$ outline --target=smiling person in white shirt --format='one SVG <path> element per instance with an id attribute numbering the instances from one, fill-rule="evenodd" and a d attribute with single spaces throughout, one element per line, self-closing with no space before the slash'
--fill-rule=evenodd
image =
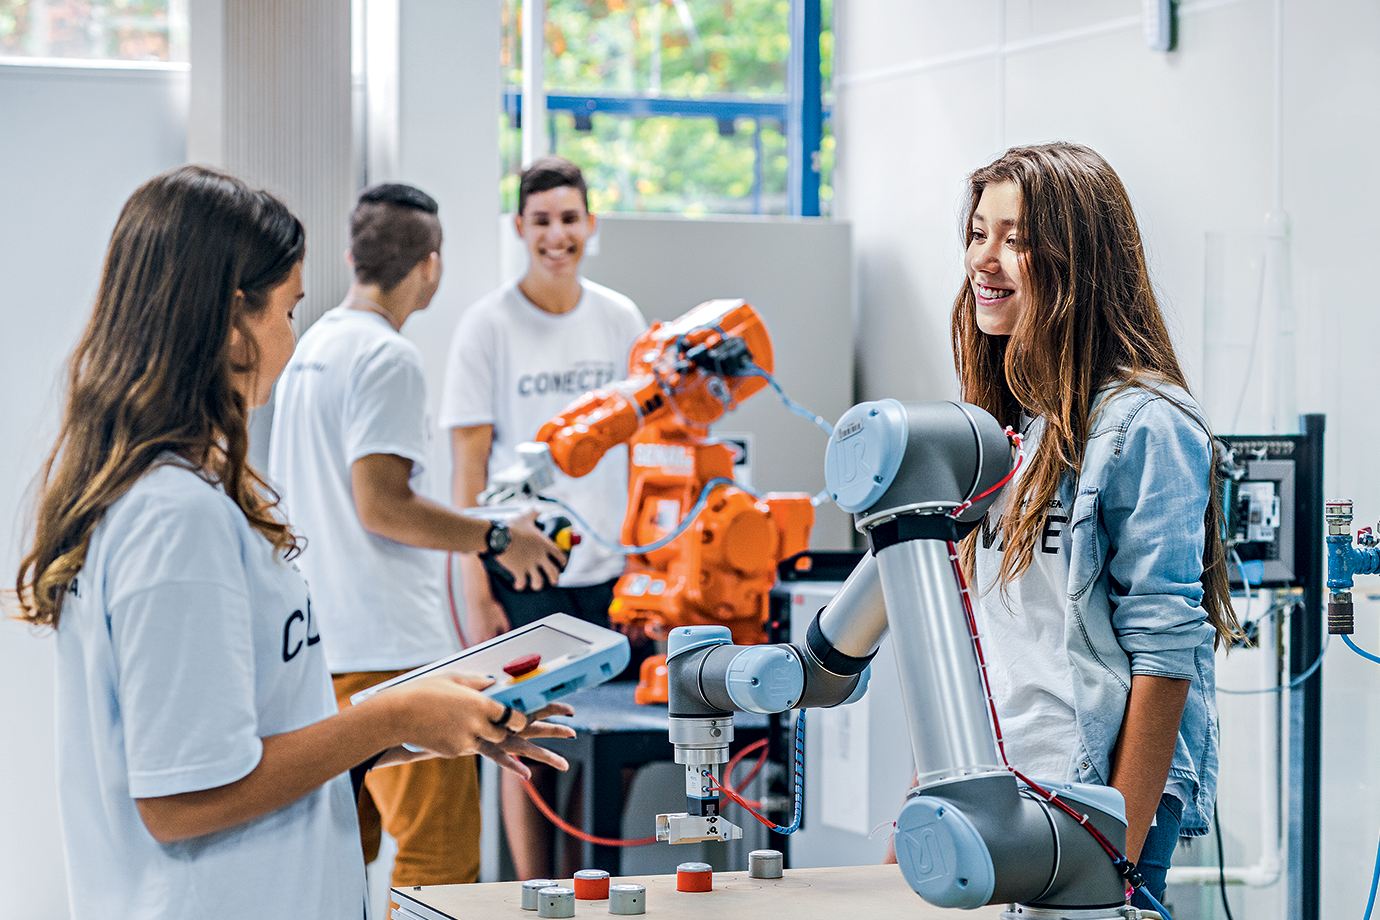
<path id="1" fill-rule="evenodd" d="M 522 172 L 515 229 L 526 245 L 530 263 L 522 279 L 501 286 L 468 309 L 454 333 L 441 402 L 439 425 L 451 433 L 454 460 L 453 503 L 459 508 L 474 506 L 490 475 L 515 463 L 517 444 L 533 439 L 543 424 L 584 393 L 625 378 L 630 348 L 647 324 L 631 299 L 580 276 L 580 265 L 598 221 L 589 211 L 585 180 L 577 165 L 558 157 L 542 157 Z M 552 612 L 565 612 L 606 627 L 614 585 L 624 569 L 625 557 L 585 538 L 573 551 L 559 581 L 538 591 L 519 591 L 471 557 L 461 557 L 468 640 L 478 643 Z M 568 502 L 596 532 L 616 540 L 627 507 L 627 447 L 611 449 L 590 474 L 576 480 L 557 472 L 555 484 L 543 494 Z M 528 799 L 520 783 L 505 776 L 503 798 L 509 843 L 520 878 L 551 877 L 554 870 L 548 850 L 552 827 Z M 550 776 L 538 772 L 539 788 L 551 792 Z M 646 637 L 629 635 L 634 644 Z"/>

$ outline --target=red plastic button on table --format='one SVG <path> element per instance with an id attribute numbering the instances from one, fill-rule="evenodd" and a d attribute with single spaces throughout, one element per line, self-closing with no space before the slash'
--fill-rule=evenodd
<path id="1" fill-rule="evenodd" d="M 576 900 L 605 900 L 609 898 L 609 873 L 603 870 L 593 869 L 585 869 L 575 873 L 573 878 L 575 895 Z"/>
<path id="2" fill-rule="evenodd" d="M 712 890 L 712 867 L 708 864 L 700 862 L 688 862 L 680 864 L 677 868 L 677 880 L 676 887 L 678 891 L 687 892 L 706 892 Z"/>

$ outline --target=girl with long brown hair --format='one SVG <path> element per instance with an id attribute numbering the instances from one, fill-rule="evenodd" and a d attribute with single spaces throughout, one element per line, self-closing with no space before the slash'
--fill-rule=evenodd
<path id="1" fill-rule="evenodd" d="M 984 523 L 965 540 L 961 551 L 979 597 L 976 611 L 991 665 L 992 689 L 1011 762 L 1031 776 L 1105 784 L 1118 788 L 1127 803 L 1127 855 L 1138 863 L 1158 899 L 1177 837 L 1206 834 L 1214 800 L 1217 763 L 1214 645 L 1235 635 L 1214 490 L 1215 454 L 1204 418 L 1190 395 L 1148 276 L 1141 238 L 1127 192 L 1109 164 L 1086 146 L 1055 143 L 1012 149 L 971 176 L 964 229 L 966 281 L 952 309 L 952 345 L 964 397 L 1024 434 L 1024 464 Z"/>
<path id="2" fill-rule="evenodd" d="M 354 768 L 415 758 L 404 743 L 447 757 L 481 752 L 524 774 L 515 753 L 562 767 L 565 761 L 526 739 L 572 734 L 541 719 L 560 705 L 494 725 L 506 707 L 479 692 L 490 680 L 461 676 L 418 681 L 338 713 L 306 586 L 291 561 L 301 543 L 276 511 L 276 496 L 246 461 L 248 409 L 265 404 L 294 347 L 293 310 L 302 294 L 303 227 L 280 201 L 219 172 L 188 166 L 153 178 L 129 198 L 113 232 L 92 317 L 70 361 L 67 400 L 60 434 L 40 477 L 33 539 L 16 582 L 23 619 L 56 631 L 59 788 L 73 917 L 173 918 L 270 915 L 312 918 L 361 917 L 365 910 L 364 872 L 349 772 Z"/>

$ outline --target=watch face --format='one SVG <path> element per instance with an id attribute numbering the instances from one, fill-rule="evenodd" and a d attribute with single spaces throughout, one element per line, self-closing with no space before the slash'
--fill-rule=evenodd
<path id="1" fill-rule="evenodd" d="M 506 550 L 511 541 L 511 532 L 506 525 L 495 522 L 492 526 L 487 536 L 488 549 L 491 553 L 499 554 Z"/>

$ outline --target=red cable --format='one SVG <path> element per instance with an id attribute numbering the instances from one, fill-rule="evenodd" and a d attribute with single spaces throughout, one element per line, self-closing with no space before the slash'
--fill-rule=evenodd
<path id="1" fill-rule="evenodd" d="M 746 746 L 731 758 L 724 771 L 725 781 L 735 792 L 749 784 L 761 770 L 765 763 L 768 753 L 765 749 L 767 743 L 767 739 L 760 739 Z M 752 768 L 744 779 L 735 786 L 731 785 L 731 775 L 733 770 L 742 760 L 746 755 L 759 748 L 763 749 Z M 748 800 L 751 805 L 758 808 L 762 807 L 762 803 L 758 801 Z"/>
<path id="2" fill-rule="evenodd" d="M 646 846 L 657 842 L 656 836 L 634 839 L 622 839 L 606 838 L 588 834 L 570 824 L 559 817 L 542 798 L 529 780 L 524 780 L 523 784 L 529 798 L 550 821 L 564 832 L 584 841 L 603 846 L 623 847 Z"/>
<path id="3" fill-rule="evenodd" d="M 713 787 L 722 792 L 737 804 L 747 811 L 760 822 L 770 828 L 778 827 L 775 823 L 758 812 L 744 799 L 732 789 L 715 780 L 711 774 L 706 772 L 706 776 Z"/>
<path id="4" fill-rule="evenodd" d="M 747 775 L 739 782 L 735 788 L 742 788 L 749 784 L 758 774 L 762 769 L 765 764 L 768 752 L 764 749 L 759 755 L 752 768 Z M 765 747 L 765 740 L 758 742 Z"/>
<path id="5" fill-rule="evenodd" d="M 947 544 L 950 559 L 960 590 L 960 594 L 979 666 L 985 694 L 992 719 L 994 732 L 1002 762 L 1008 769 L 1012 769 L 1005 751 L 1003 738 L 988 676 L 987 666 L 981 644 L 969 587 L 966 581 L 954 543 L 950 540 Z"/>
<path id="6" fill-rule="evenodd" d="M 1013 442 L 1017 452 L 1016 462 L 1011 471 L 994 485 L 973 498 L 964 501 L 947 514 L 950 518 L 956 518 L 974 504 L 999 490 L 1012 479 L 1023 464 L 1024 454 L 1021 450 L 1023 436 L 1009 426 L 1003 429 L 1009 440 Z"/>
<path id="7" fill-rule="evenodd" d="M 610 839 L 587 834 L 560 818 L 545 802 L 530 781 L 524 779 L 524 787 L 530 799 L 549 820 L 563 831 L 577 838 L 597 845 L 621 847 L 642 846 L 653 844 L 656 840 L 655 836 L 630 840 Z M 454 553 L 447 553 L 446 562 L 446 584 L 450 613 L 462 648 L 468 648 L 460 622 L 454 596 L 452 560 Z"/>
<path id="8" fill-rule="evenodd" d="M 748 745 L 732 756 L 727 765 L 726 772 L 731 772 L 742 759 L 748 754 L 766 745 L 766 739 L 760 739 Z"/>
<path id="9" fill-rule="evenodd" d="M 991 689 L 972 604 L 970 590 L 960 564 L 954 543 L 950 540 L 948 547 L 950 558 L 960 588 L 960 592 L 973 641 L 1000 755 L 1004 766 L 1037 795 L 1072 818 L 1089 833 L 1116 865 L 1129 862 L 1116 846 L 1092 824 L 1089 815 L 1079 812 L 1060 799 L 1057 794 L 1045 789 L 1014 768 L 1010 763 L 1005 752 L 999 721 Z"/>
<path id="10" fill-rule="evenodd" d="M 1090 818 L 1087 814 L 1081 814 L 1058 798 L 1057 794 L 1046 790 L 1013 768 L 1008 766 L 1012 773 L 1033 791 L 1071 817 L 1091 834 L 1095 840 L 1114 861 L 1118 862 L 1126 857 L 1091 823 Z"/>
<path id="11" fill-rule="evenodd" d="M 621 847 L 646 846 L 657 842 L 655 836 L 635 839 L 620 839 L 606 838 L 588 834 L 561 819 L 542 798 L 530 781 L 524 779 L 524 789 L 531 800 L 550 821 L 564 832 L 577 838 L 597 845 Z M 760 820 L 769 825 L 773 824 L 760 815 L 731 788 L 713 783 Z M 759 748 L 765 748 L 767 742 L 765 738 L 747 746 L 731 759 L 726 774 L 746 755 Z M 755 766 L 743 781 L 744 785 L 752 779 L 761 768 L 767 756 L 764 749 Z"/>
<path id="12" fill-rule="evenodd" d="M 445 559 L 446 577 L 446 588 L 450 614 L 462 650 L 469 648 L 460 620 L 455 600 L 453 580 L 453 552 L 448 552 Z"/>

